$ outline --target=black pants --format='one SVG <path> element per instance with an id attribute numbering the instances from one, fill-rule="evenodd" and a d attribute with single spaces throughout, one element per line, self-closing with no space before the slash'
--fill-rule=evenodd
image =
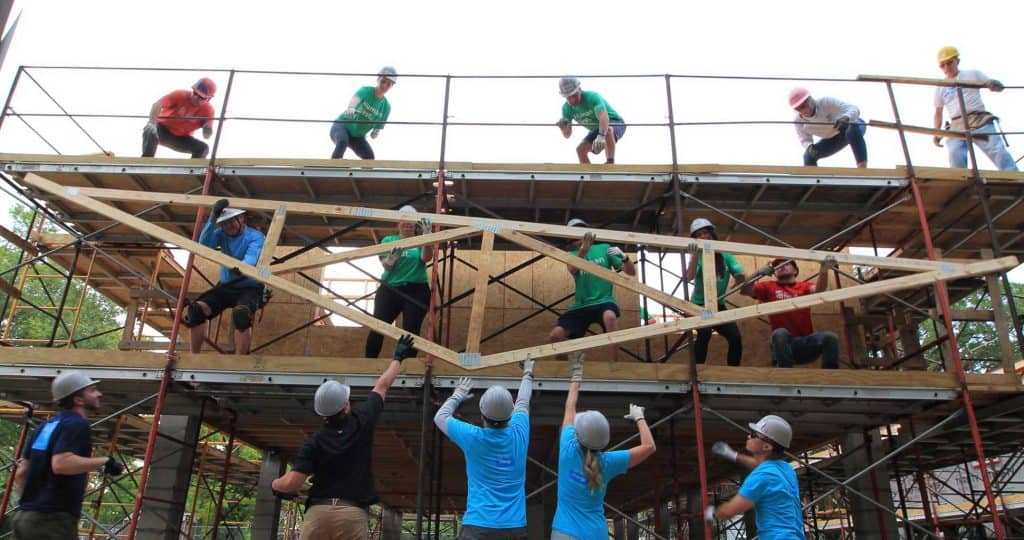
<path id="1" fill-rule="evenodd" d="M 374 317 L 388 323 L 393 323 L 401 313 L 403 319 L 402 326 L 405 331 L 414 335 L 419 335 L 421 324 L 426 314 L 430 299 L 430 290 L 427 283 L 413 283 L 394 287 L 382 283 L 376 292 L 374 306 Z M 365 349 L 365 358 L 378 358 L 383 342 L 383 336 L 379 333 L 371 331 L 367 338 Z M 417 301 L 420 305 L 409 301 L 397 293 L 396 289 Z"/>
<path id="2" fill-rule="evenodd" d="M 728 349 L 727 362 L 729 366 L 740 366 L 742 355 L 742 341 L 740 332 L 736 323 L 730 322 L 725 324 L 698 329 L 694 348 L 696 363 L 701 364 L 705 363 L 707 355 L 708 347 L 713 330 L 726 339 L 728 343 Z"/>
<path id="3" fill-rule="evenodd" d="M 154 157 L 157 149 L 158 144 L 163 145 L 171 149 L 179 152 L 190 153 L 192 158 L 205 158 L 209 148 L 207 144 L 191 136 L 184 136 L 172 134 L 163 124 L 157 124 L 157 137 L 152 136 L 146 132 L 143 133 L 143 146 L 142 157 Z"/>

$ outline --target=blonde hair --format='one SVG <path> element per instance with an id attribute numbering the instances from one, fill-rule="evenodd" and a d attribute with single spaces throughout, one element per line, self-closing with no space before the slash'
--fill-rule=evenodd
<path id="1" fill-rule="evenodd" d="M 603 480 L 601 470 L 600 452 L 585 448 L 584 465 L 584 472 L 588 481 L 588 488 L 592 494 L 603 486 Z"/>

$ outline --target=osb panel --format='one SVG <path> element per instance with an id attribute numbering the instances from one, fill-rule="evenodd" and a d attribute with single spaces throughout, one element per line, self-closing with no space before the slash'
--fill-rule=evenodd
<path id="1" fill-rule="evenodd" d="M 445 336 L 450 334 L 451 342 L 451 349 L 457 351 L 465 349 L 471 309 L 467 307 L 454 307 L 451 312 L 450 329 L 444 329 Z M 505 310 L 488 307 L 485 311 L 481 339 L 485 338 L 504 327 Z M 509 334 L 503 333 L 481 343 L 480 352 L 486 354 L 501 352 L 505 350 L 505 337 Z"/>
<path id="2" fill-rule="evenodd" d="M 506 277 L 504 281 L 509 285 L 528 295 L 532 294 L 534 283 L 534 265 L 530 265 Z M 509 308 L 529 308 L 536 305 L 529 300 L 505 287 L 501 287 L 504 295 L 504 307 Z M 532 258 L 534 254 L 526 252 L 505 252 L 505 270 L 510 269 Z"/>
<path id="3" fill-rule="evenodd" d="M 550 258 L 545 258 L 531 266 L 535 278 L 533 282 L 533 297 L 545 304 L 553 302 L 573 292 L 574 288 L 573 282 L 565 264 Z"/>
<path id="4" fill-rule="evenodd" d="M 254 328 L 253 346 L 255 347 L 274 339 L 283 334 L 311 321 L 313 317 L 314 309 L 313 304 L 279 303 L 275 299 L 264 307 L 262 316 Z M 309 328 L 305 328 L 267 347 L 260 350 L 260 354 L 275 355 L 304 355 L 307 343 L 306 333 Z"/>

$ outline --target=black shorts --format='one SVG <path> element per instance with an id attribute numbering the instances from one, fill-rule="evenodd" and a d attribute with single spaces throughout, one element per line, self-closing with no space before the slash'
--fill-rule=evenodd
<path id="1" fill-rule="evenodd" d="M 265 302 L 265 286 L 261 284 L 254 286 L 232 287 L 228 286 L 220 287 L 215 287 L 201 294 L 197 300 L 205 303 L 211 310 L 210 319 L 215 318 L 226 309 L 238 306 L 247 306 L 253 315 Z"/>
<path id="2" fill-rule="evenodd" d="M 603 322 L 603 313 L 609 310 L 613 311 L 618 318 L 621 314 L 618 306 L 613 302 L 609 302 L 575 309 L 566 312 L 559 316 L 556 325 L 566 330 L 569 339 L 575 339 L 584 336 L 590 325 L 596 323 L 600 325 L 603 331 L 607 331 Z"/>

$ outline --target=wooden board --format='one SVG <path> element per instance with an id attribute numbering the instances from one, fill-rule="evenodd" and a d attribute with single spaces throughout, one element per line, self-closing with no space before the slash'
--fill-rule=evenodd
<path id="1" fill-rule="evenodd" d="M 494 234 L 488 231 L 483 233 L 482 243 L 474 283 L 474 291 L 470 313 L 465 352 L 470 353 L 476 353 L 480 351 L 481 334 L 484 323 L 484 313 L 487 303 L 487 294 L 489 277 L 492 272 L 493 260 Z"/>

